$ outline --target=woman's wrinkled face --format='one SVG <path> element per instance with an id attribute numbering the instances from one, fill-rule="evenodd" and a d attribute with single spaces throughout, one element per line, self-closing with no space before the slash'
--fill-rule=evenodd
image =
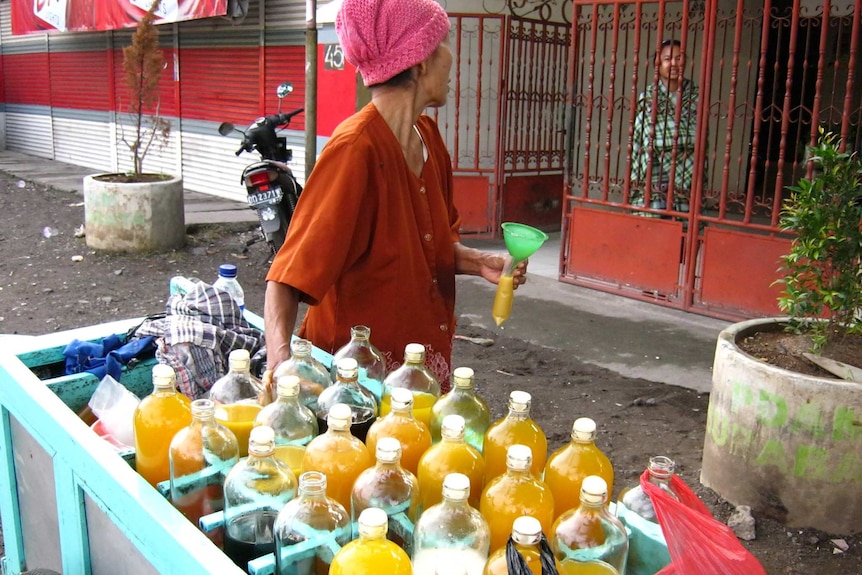
<path id="1" fill-rule="evenodd" d="M 426 86 L 431 100 L 429 105 L 437 107 L 445 105 L 448 97 L 450 74 L 453 61 L 453 55 L 450 46 L 449 36 L 447 35 L 428 59 L 428 65 L 426 73 L 427 78 L 427 82 Z"/>

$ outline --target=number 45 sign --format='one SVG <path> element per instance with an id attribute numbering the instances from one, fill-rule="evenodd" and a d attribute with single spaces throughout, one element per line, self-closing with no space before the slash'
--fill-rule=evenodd
<path id="1" fill-rule="evenodd" d="M 326 70 L 343 70 L 344 66 L 344 56 L 342 48 L 339 44 L 325 44 L 325 56 L 324 61 Z"/>

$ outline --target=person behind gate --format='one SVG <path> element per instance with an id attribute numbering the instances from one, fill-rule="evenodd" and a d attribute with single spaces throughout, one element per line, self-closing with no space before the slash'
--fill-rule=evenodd
<path id="1" fill-rule="evenodd" d="M 345 0 L 336 18 L 336 29 L 347 60 L 357 67 L 371 93 L 371 102 L 337 128 L 316 163 L 296 209 L 283 246 L 274 259 L 267 276 L 264 310 L 268 369 L 273 370 L 290 355 L 289 342 L 295 326 L 300 300 L 310 305 L 298 334 L 332 354 L 350 339 L 350 328 L 358 324 L 371 327 L 371 340 L 386 357 L 389 370 L 401 362 L 406 344 L 416 342 L 426 346 L 426 361 L 444 389 L 448 388 L 455 321 L 455 274 L 477 275 L 497 284 L 504 264 L 503 254 L 470 249 L 459 241 L 460 216 L 453 202 L 453 178 L 451 160 L 436 123 L 422 110 L 446 104 L 453 57 L 449 42 L 449 19 L 442 7 L 433 0 Z M 526 265 L 519 266 L 514 275 L 515 286 L 525 283 Z"/>

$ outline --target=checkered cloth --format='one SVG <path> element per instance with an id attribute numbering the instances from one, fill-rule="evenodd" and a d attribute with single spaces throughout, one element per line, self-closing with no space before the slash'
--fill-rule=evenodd
<path id="1" fill-rule="evenodd" d="M 249 325 L 242 316 L 242 312 L 228 293 L 214 288 L 206 283 L 198 282 L 186 295 L 174 294 L 168 299 L 166 317 L 147 321 L 135 332 L 136 336 L 156 335 L 157 339 L 156 357 L 159 361 L 172 367 L 176 373 L 178 390 L 192 399 L 202 398 L 217 380 L 227 372 L 227 356 L 235 349 L 247 349 L 252 356 L 263 344 L 263 333 Z"/>

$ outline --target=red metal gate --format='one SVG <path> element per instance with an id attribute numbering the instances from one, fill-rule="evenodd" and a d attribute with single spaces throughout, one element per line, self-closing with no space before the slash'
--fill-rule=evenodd
<path id="1" fill-rule="evenodd" d="M 860 54 L 862 0 L 824 1 L 820 7 L 803 7 L 799 0 L 730 0 L 633 2 L 575 0 L 567 123 L 567 159 L 561 280 L 731 320 L 777 313 L 779 257 L 788 251 L 789 239 L 780 233 L 778 218 L 786 187 L 807 174 L 806 146 L 815 141 L 820 127 L 840 133 L 846 145 L 862 149 L 862 61 Z M 631 176 L 636 133 L 635 124 L 639 95 L 660 80 L 654 58 L 665 40 L 678 40 L 685 55 L 684 75 L 699 87 L 691 182 L 688 212 L 668 201 L 666 207 L 650 208 L 650 188 Z M 673 132 L 673 154 L 680 153 L 684 134 Z M 680 162 L 672 162 L 669 195 L 673 196 L 674 171 L 684 169 Z M 633 208 L 639 189 L 645 189 L 644 207 Z M 685 111 L 679 102 L 672 113 L 678 126 Z M 655 129 L 656 115 L 653 111 L 651 129 Z"/>

